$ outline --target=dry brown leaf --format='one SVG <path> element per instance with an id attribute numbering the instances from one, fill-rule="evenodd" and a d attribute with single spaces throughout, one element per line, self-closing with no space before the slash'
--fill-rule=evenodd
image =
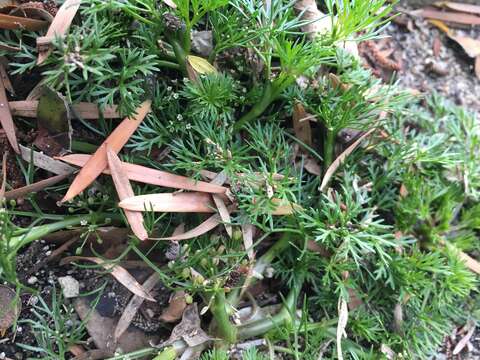
<path id="1" fill-rule="evenodd" d="M 107 138 L 104 142 L 91 157 L 83 167 L 72 183 L 65 196 L 62 200 L 62 202 L 68 201 L 77 195 L 90 185 L 105 169 L 107 166 L 107 161 L 106 144 L 108 144 L 113 151 L 118 153 L 138 127 L 150 110 L 151 105 L 151 101 L 145 101 L 137 110 L 136 114 L 132 118 L 128 117 L 123 120 Z"/>
<path id="2" fill-rule="evenodd" d="M 458 355 L 467 345 L 474 333 L 476 328 L 475 324 L 471 323 L 472 324 L 467 324 L 469 325 L 469 329 L 468 331 L 457 344 L 454 349 L 452 353 L 454 355 Z"/>
<path id="3" fill-rule="evenodd" d="M 319 35 L 331 31 L 331 18 L 320 11 L 318 8 L 315 0 L 297 0 L 295 4 L 294 3 L 294 8 L 298 13 L 302 13 L 302 20 L 309 22 L 301 28 L 303 32 L 307 33 L 308 37 L 312 39 Z"/>
<path id="4" fill-rule="evenodd" d="M 242 231 L 244 247 L 250 260 L 253 260 L 255 256 L 254 257 L 253 240 L 253 235 L 255 228 L 252 224 L 243 224 L 241 227 Z"/>
<path id="5" fill-rule="evenodd" d="M 187 305 L 185 298 L 185 292 L 181 290 L 179 291 L 175 291 L 170 298 L 168 307 L 163 310 L 161 315 L 159 319 L 164 322 L 169 322 L 167 323 L 175 322 L 182 318 L 183 313 Z"/>
<path id="6" fill-rule="evenodd" d="M 318 176 L 321 176 L 321 168 L 319 164 L 316 160 L 311 157 L 307 157 L 307 158 L 304 163 L 304 167 L 310 174 Z"/>
<path id="7" fill-rule="evenodd" d="M 233 234 L 233 230 L 231 224 L 231 219 L 229 210 L 225 203 L 224 199 L 218 195 L 216 194 L 212 194 L 212 197 L 216 207 L 224 225 L 226 231 L 229 237 L 231 238 Z"/>
<path id="8" fill-rule="evenodd" d="M 69 346 L 68 351 L 77 358 L 80 355 L 85 353 L 85 349 L 80 345 L 76 344 L 72 344 L 74 345 Z"/>
<path id="9" fill-rule="evenodd" d="M 336 158 L 326 171 L 319 189 L 323 192 L 325 189 L 331 178 L 338 168 L 343 162 L 347 157 L 349 155 L 355 150 L 362 141 L 372 133 L 376 129 L 371 129 L 362 135 L 344 151 Z"/>
<path id="10" fill-rule="evenodd" d="M 217 185 L 201 181 L 196 181 L 187 177 L 173 174 L 139 165 L 122 162 L 122 168 L 129 180 L 139 182 L 171 188 L 211 193 L 217 193 L 221 194 L 226 192 L 227 188 Z M 91 156 L 92 155 L 80 154 L 73 154 L 60 157 L 58 159 L 73 165 L 82 167 L 87 163 Z M 110 174 L 109 169 L 104 169 L 103 174 Z"/>
<path id="11" fill-rule="evenodd" d="M 21 145 L 20 146 L 21 156 L 24 161 L 30 162 L 32 161 L 35 166 L 39 168 L 43 169 L 58 175 L 63 174 L 70 174 L 77 170 L 76 169 L 58 160 L 56 160 L 44 154 Z"/>
<path id="12" fill-rule="evenodd" d="M 0 122 L 10 144 L 14 151 L 18 154 L 20 154 L 20 151 L 18 143 L 15 132 L 15 127 L 9 106 L 6 92 L 3 80 L 0 77 Z"/>
<path id="13" fill-rule="evenodd" d="M 0 206 L 4 205 L 2 203 L 5 198 L 6 185 L 7 179 L 7 153 L 4 153 L 2 159 L 2 173 L 0 189 Z"/>
<path id="14" fill-rule="evenodd" d="M 5 57 L 1 56 L 0 59 L 0 76 L 3 82 L 3 84 L 5 88 L 10 94 L 14 95 L 15 91 L 13 87 L 9 78 L 8 73 L 6 69 L 8 64 L 8 60 Z M 11 107 L 10 110 L 11 112 Z"/>
<path id="15" fill-rule="evenodd" d="M 118 265 L 112 263 L 106 262 L 99 258 L 93 257 L 73 256 L 63 258 L 59 265 L 64 265 L 70 263 L 74 261 L 88 261 L 93 262 L 97 264 L 110 271 L 110 273 L 117 281 L 123 285 L 130 291 L 134 294 L 139 296 L 145 299 L 150 301 L 155 302 L 155 300 L 135 279 L 129 272 L 122 267 Z"/>
<path id="16" fill-rule="evenodd" d="M 418 15 L 425 18 L 444 21 L 461 24 L 474 25 L 480 25 L 480 17 L 478 16 L 463 13 L 453 12 L 449 12 L 433 10 L 428 8 L 425 8 L 418 11 L 413 12 L 414 15 Z"/>
<path id="17" fill-rule="evenodd" d="M 293 126 L 296 137 L 303 143 L 311 147 L 312 145 L 312 136 L 309 118 L 310 119 L 313 116 L 306 112 L 304 106 L 299 102 L 295 102 L 293 110 Z"/>
<path id="18" fill-rule="evenodd" d="M 0 29 L 14 30 L 23 29 L 30 31 L 38 31 L 46 28 L 49 24 L 47 21 L 27 18 L 25 17 L 13 16 L 5 14 L 0 13 Z"/>
<path id="19" fill-rule="evenodd" d="M 213 213 L 215 208 L 211 195 L 207 193 L 191 192 L 193 193 L 166 193 L 141 195 L 125 199 L 120 202 L 119 206 L 124 209 L 135 211 L 173 212 L 204 213 Z"/>
<path id="20" fill-rule="evenodd" d="M 336 333 L 337 351 L 337 357 L 339 360 L 343 360 L 342 342 L 342 338 L 347 336 L 346 335 L 345 331 L 349 316 L 347 302 L 340 296 L 338 303 L 338 320 Z"/>
<path id="21" fill-rule="evenodd" d="M 115 341 L 118 341 L 122 334 L 127 330 L 136 314 L 141 306 L 144 300 L 144 298 L 135 294 L 130 300 L 123 312 L 116 326 L 114 335 Z M 153 272 L 142 285 L 145 291 L 150 292 L 160 280 L 160 278 L 157 272 Z"/>
<path id="22" fill-rule="evenodd" d="M 177 7 L 177 6 L 174 1 L 170 0 L 162 0 L 162 2 L 173 9 L 176 9 Z"/>
<path id="23" fill-rule="evenodd" d="M 461 251 L 458 251 L 457 254 L 461 260 L 465 262 L 466 267 L 472 271 L 478 274 L 480 274 L 480 262 L 473 258 L 467 254 Z"/>
<path id="24" fill-rule="evenodd" d="M 93 103 L 81 102 L 73 105 L 73 115 L 86 120 L 90 120 L 99 119 L 101 115 L 105 118 L 120 118 L 120 114 L 118 112 L 116 106 L 106 106 L 104 110 L 100 111 L 97 105 Z M 9 102 L 10 109 L 13 116 L 36 118 L 37 114 L 38 100 L 24 100 L 22 101 L 13 101 Z"/>
<path id="25" fill-rule="evenodd" d="M 215 214 L 202 223 L 196 227 L 190 230 L 180 234 L 174 234 L 170 237 L 150 239 L 153 240 L 161 240 L 178 241 L 185 240 L 193 238 L 198 237 L 208 232 L 213 229 L 221 223 L 221 219 L 219 215 Z"/>
<path id="26" fill-rule="evenodd" d="M 45 36 L 37 38 L 37 45 L 39 49 L 39 53 L 37 61 L 37 65 L 42 64 L 46 59 L 52 50 L 50 46 L 52 40 L 53 40 L 58 36 L 64 36 L 67 32 L 81 4 L 81 0 L 66 0 L 60 7 Z"/>
<path id="27" fill-rule="evenodd" d="M 468 4 L 455 2 L 445 1 L 440 1 L 433 4 L 435 5 L 435 6 L 466 13 L 475 14 L 480 15 L 480 6 L 478 5 Z"/>
<path id="28" fill-rule="evenodd" d="M 16 199 L 21 198 L 28 194 L 37 192 L 41 191 L 47 187 L 54 185 L 67 178 L 71 174 L 65 173 L 48 178 L 20 188 L 9 191 L 5 193 L 5 197 L 7 200 L 12 199 Z"/>
<path id="29" fill-rule="evenodd" d="M 22 304 L 15 290 L 5 285 L 0 285 L 0 337 L 3 338 L 7 329 L 14 324 L 20 314 Z"/>
<path id="30" fill-rule="evenodd" d="M 480 55 L 478 55 L 475 59 L 475 61 L 474 68 L 477 79 L 479 79 L 480 81 Z"/>
<path id="31" fill-rule="evenodd" d="M 117 193 L 120 200 L 134 196 L 134 193 L 129 181 L 123 170 L 121 162 L 116 152 L 113 151 L 107 143 L 107 156 L 108 164 Z M 141 240 L 145 240 L 148 238 L 148 234 L 145 228 L 142 213 L 138 211 L 125 210 L 125 215 L 134 234 Z"/>
<path id="32" fill-rule="evenodd" d="M 404 184 L 402 183 L 400 187 L 399 192 L 401 198 L 404 198 L 408 196 L 408 190 Z"/>

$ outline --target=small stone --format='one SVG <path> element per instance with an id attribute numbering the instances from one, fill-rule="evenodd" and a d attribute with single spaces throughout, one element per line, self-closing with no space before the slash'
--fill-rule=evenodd
<path id="1" fill-rule="evenodd" d="M 30 276 L 32 277 L 28 278 L 27 282 L 29 285 L 33 285 L 38 282 L 38 278 L 35 276 Z"/>
<path id="2" fill-rule="evenodd" d="M 63 294 L 65 298 L 73 298 L 78 296 L 79 294 L 79 283 L 77 280 L 70 276 L 67 276 L 63 277 L 59 277 L 58 280 L 62 289 Z"/>

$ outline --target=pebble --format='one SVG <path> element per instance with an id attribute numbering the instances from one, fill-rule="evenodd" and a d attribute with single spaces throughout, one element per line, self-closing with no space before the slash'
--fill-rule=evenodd
<path id="1" fill-rule="evenodd" d="M 30 276 L 32 277 L 28 278 L 27 282 L 29 285 L 33 285 L 38 282 L 38 278 L 35 276 Z"/>
<path id="2" fill-rule="evenodd" d="M 73 298 L 78 296 L 79 294 L 79 283 L 76 279 L 71 276 L 67 276 L 63 277 L 59 277 L 58 280 L 62 289 L 63 294 L 65 298 Z"/>

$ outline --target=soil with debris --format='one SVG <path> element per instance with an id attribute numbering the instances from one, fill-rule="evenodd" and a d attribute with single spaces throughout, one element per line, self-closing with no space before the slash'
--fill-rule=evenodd
<path id="1" fill-rule="evenodd" d="M 461 47 L 433 25 L 422 18 L 409 16 L 404 12 L 387 27 L 385 33 L 390 36 L 389 42 L 397 59 L 401 64 L 401 69 L 398 74 L 398 80 L 404 87 L 418 90 L 425 93 L 437 92 L 457 104 L 466 107 L 472 111 L 480 111 L 480 80 L 475 76 L 474 67 L 474 59 L 470 58 Z M 466 36 L 476 39 L 480 39 L 480 27 L 473 27 L 464 29 L 455 29 L 459 35 Z"/>

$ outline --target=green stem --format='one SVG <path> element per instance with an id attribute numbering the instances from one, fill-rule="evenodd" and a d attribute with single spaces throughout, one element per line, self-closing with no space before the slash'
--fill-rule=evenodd
<path id="1" fill-rule="evenodd" d="M 157 62 L 160 67 L 168 68 L 176 70 L 181 70 L 180 65 L 173 62 L 168 61 L 164 60 L 160 60 Z"/>
<path id="2" fill-rule="evenodd" d="M 187 65 L 186 63 L 188 54 L 181 45 L 176 39 L 171 39 L 171 44 L 178 63 L 179 69 L 183 74 L 184 76 L 188 76 L 187 69 Z"/>
<path id="3" fill-rule="evenodd" d="M 239 131 L 246 125 L 252 121 L 260 116 L 275 99 L 278 95 L 279 91 L 273 83 L 269 81 L 265 86 L 262 97 L 258 103 L 248 112 L 241 117 L 235 124 L 233 129 L 235 133 Z"/>
<path id="4" fill-rule="evenodd" d="M 177 353 L 173 345 L 162 350 L 153 360 L 172 360 L 176 359 L 177 355 Z"/>
<path id="5" fill-rule="evenodd" d="M 333 130 L 327 129 L 326 132 L 326 137 L 324 143 L 324 149 L 323 153 L 324 163 L 324 171 L 326 171 L 331 164 L 333 160 L 334 148 L 335 144 L 334 143 L 335 138 L 335 134 Z"/>
<path id="6" fill-rule="evenodd" d="M 289 246 L 292 234 L 286 231 L 277 241 L 274 245 L 269 248 L 257 261 L 253 270 L 255 272 L 261 275 L 264 271 L 280 253 Z M 233 307 L 237 306 L 240 300 L 240 289 L 234 289 L 229 293 L 228 300 Z M 257 279 L 253 277 L 249 285 L 249 286 L 253 285 L 256 280 Z"/>
<path id="7" fill-rule="evenodd" d="M 12 237 L 10 240 L 10 246 L 13 248 L 17 248 L 24 246 L 29 243 L 39 239 L 49 234 L 54 232 L 71 226 L 78 225 L 85 221 L 91 223 L 93 219 L 96 222 L 103 221 L 107 218 L 115 218 L 119 217 L 115 215 L 105 214 L 97 215 L 99 214 L 90 214 L 81 216 L 69 217 L 64 220 L 53 223 L 37 226 L 32 228 L 25 234 L 20 236 Z"/>
<path id="8" fill-rule="evenodd" d="M 218 335 L 226 341 L 227 343 L 232 344 L 236 342 L 237 338 L 237 330 L 235 326 L 231 323 L 227 310 L 227 303 L 224 291 L 225 290 L 221 289 L 215 293 L 211 311 L 215 319 L 217 327 Z"/>
<path id="9" fill-rule="evenodd" d="M 238 328 L 238 339 L 245 339 L 262 335 L 273 329 L 284 325 L 289 322 L 293 322 L 292 314 L 295 317 L 296 305 L 297 299 L 300 291 L 301 285 L 297 285 L 292 288 L 286 299 L 285 303 L 279 313 L 271 317 L 246 324 Z"/>
<path id="10" fill-rule="evenodd" d="M 77 152 L 90 153 L 94 153 L 98 148 L 98 146 L 96 145 L 81 141 L 76 140 L 72 140 L 71 146 L 72 150 L 73 151 Z"/>

